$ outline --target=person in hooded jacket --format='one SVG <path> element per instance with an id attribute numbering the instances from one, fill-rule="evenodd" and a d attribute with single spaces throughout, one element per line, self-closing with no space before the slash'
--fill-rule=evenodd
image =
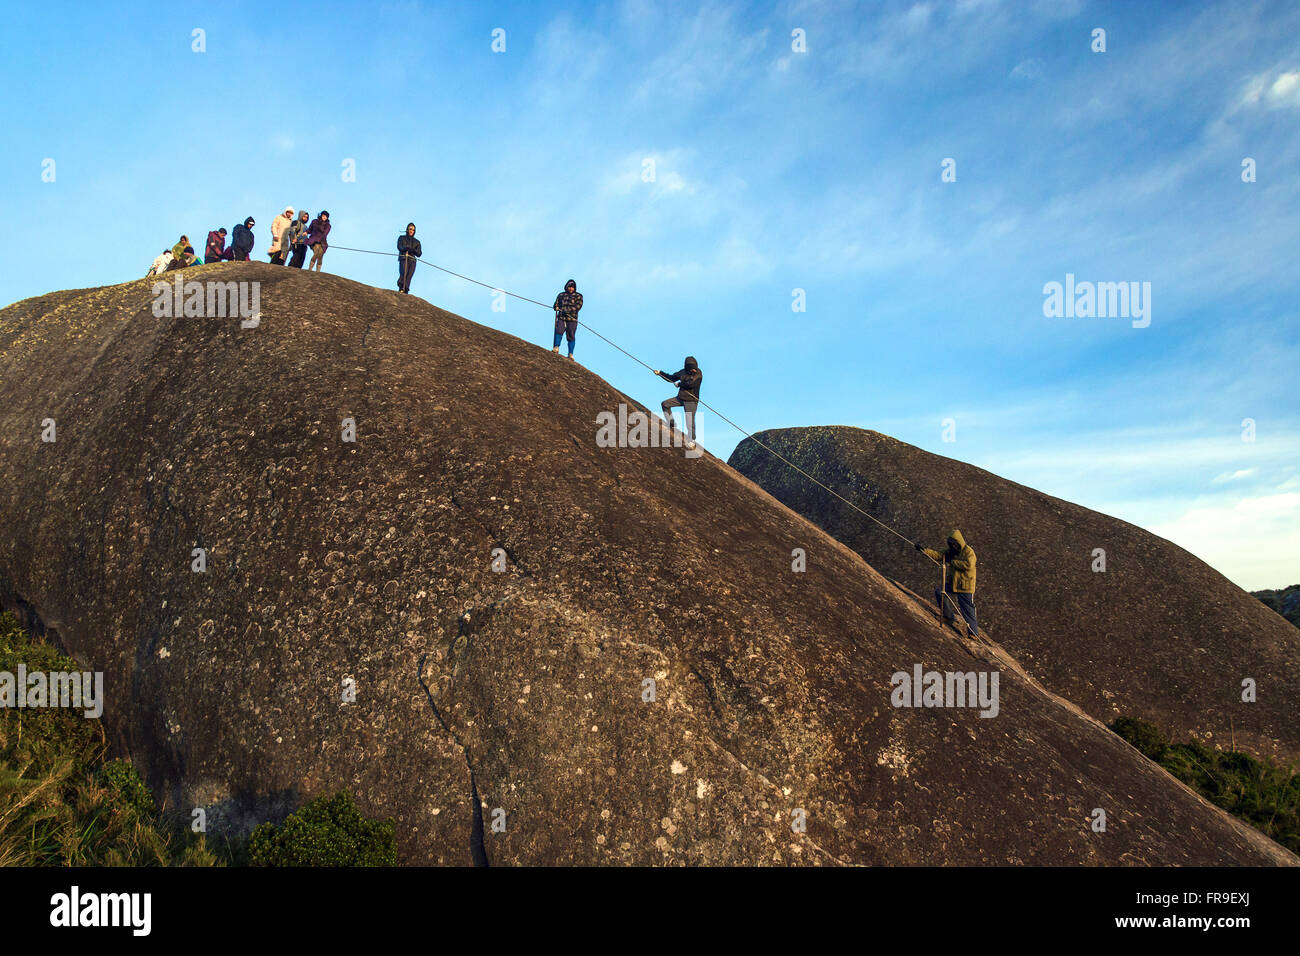
<path id="1" fill-rule="evenodd" d="M 583 296 L 576 290 L 576 281 L 571 279 L 566 282 L 563 292 L 558 295 L 553 306 L 555 313 L 554 337 L 553 352 L 558 355 L 562 339 L 567 336 L 568 344 L 568 356 L 571 361 L 576 361 L 573 355 L 578 324 L 578 315 L 583 305 Z"/>
<path id="2" fill-rule="evenodd" d="M 302 269 L 307 249 L 305 238 L 308 227 L 309 214 L 304 208 L 296 219 L 288 228 L 286 241 L 291 252 L 291 257 L 288 265 L 293 268 Z"/>
<path id="3" fill-rule="evenodd" d="M 702 380 L 702 373 L 695 358 L 688 355 L 684 361 L 684 368 L 671 375 L 660 370 L 653 370 L 656 375 L 678 386 L 678 393 L 676 397 L 665 400 L 661 405 L 666 421 L 670 428 L 676 428 L 671 408 L 682 407 L 686 423 L 687 447 L 693 449 L 695 445 L 695 418 L 698 405 Z"/>
<path id="4" fill-rule="evenodd" d="M 217 230 L 209 232 L 207 238 L 204 263 L 209 264 L 219 262 L 224 259 L 225 245 L 227 230 L 222 227 Z"/>
<path id="5" fill-rule="evenodd" d="M 252 216 L 246 218 L 242 224 L 237 224 L 233 229 L 231 246 L 226 251 L 225 255 L 228 260 L 237 261 L 248 261 L 255 244 L 255 239 L 251 228 L 256 224 Z"/>
<path id="6" fill-rule="evenodd" d="M 312 252 L 312 259 L 308 266 L 308 272 L 314 268 L 317 272 L 321 272 L 321 262 L 328 247 L 327 238 L 331 225 L 328 211 L 322 210 L 316 219 L 312 221 L 307 232 L 306 241 Z"/>
<path id="7" fill-rule="evenodd" d="M 173 259 L 173 253 L 169 250 L 164 250 L 160 255 L 153 260 L 150 270 L 146 274 L 146 278 L 163 273 L 168 270 L 168 268 Z"/>
<path id="8" fill-rule="evenodd" d="M 285 234 L 294 221 L 294 208 L 288 205 L 283 212 L 274 218 L 271 225 L 272 239 L 268 252 L 270 263 L 284 265 L 288 247 L 285 241 Z"/>
<path id="9" fill-rule="evenodd" d="M 959 529 L 953 528 L 948 535 L 946 551 L 942 552 L 914 544 L 915 549 L 937 562 L 944 562 L 946 571 L 943 589 L 935 589 L 934 594 L 946 623 L 954 623 L 954 603 L 961 614 L 967 626 L 969 636 L 976 637 L 979 633 L 974 596 L 976 588 L 976 555 L 974 550 L 968 545 Z"/>
<path id="10" fill-rule="evenodd" d="M 192 246 L 186 245 L 179 257 L 173 257 L 165 271 L 171 271 L 183 269 L 192 265 L 197 264 L 198 258 L 193 249 Z"/>
<path id="11" fill-rule="evenodd" d="M 192 246 L 186 245 L 179 259 L 174 259 L 169 266 L 169 270 L 182 269 L 194 265 L 199 264 L 199 258 Z"/>
<path id="12" fill-rule="evenodd" d="M 404 233 L 398 237 L 397 244 L 399 255 L 399 275 L 397 285 L 399 290 L 404 293 L 409 294 L 410 283 L 418 260 L 422 255 L 422 249 L 419 240 L 415 238 L 416 228 L 415 223 L 408 223 Z"/>

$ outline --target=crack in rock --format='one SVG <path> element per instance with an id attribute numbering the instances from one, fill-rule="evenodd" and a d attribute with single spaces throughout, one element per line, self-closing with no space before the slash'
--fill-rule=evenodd
<path id="1" fill-rule="evenodd" d="M 418 662 L 417 679 L 438 722 L 444 730 L 461 749 L 470 778 L 471 790 L 471 822 L 469 839 L 471 856 L 475 866 L 490 867 L 484 843 L 482 808 L 476 785 L 476 777 L 471 764 L 469 750 L 441 713 L 427 683 L 424 679 L 423 673 L 428 654 L 421 654 Z M 466 618 L 462 617 L 460 631 L 463 631 Z"/>

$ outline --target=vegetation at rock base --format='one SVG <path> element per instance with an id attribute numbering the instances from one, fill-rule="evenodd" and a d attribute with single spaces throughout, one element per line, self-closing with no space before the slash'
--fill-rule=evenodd
<path id="1" fill-rule="evenodd" d="M 209 849 L 207 836 L 191 832 L 189 814 L 162 812 L 134 766 L 127 760 L 106 758 L 107 745 L 99 719 L 87 719 L 81 709 L 53 707 L 36 709 L 0 708 L 0 866 L 76 866 L 347 865 L 372 866 L 397 864 L 393 822 L 364 818 L 346 791 L 307 803 L 278 826 L 268 823 L 257 826 L 250 840 L 219 840 Z M 0 613 L 0 672 L 14 673 L 24 664 L 28 673 L 82 671 L 77 662 L 28 632 L 11 613 Z"/>
<path id="2" fill-rule="evenodd" d="M 1300 775 L 1291 767 L 1278 765 L 1267 759 L 1261 760 L 1242 752 L 1210 750 L 1198 743 L 1171 743 L 1155 725 L 1137 718 L 1120 717 L 1110 725 L 1111 729 L 1150 759 L 1213 803 L 1264 833 L 1293 852 L 1300 853 Z"/>
<path id="3" fill-rule="evenodd" d="M 371 820 L 362 814 L 347 790 L 335 794 L 318 798 L 309 802 L 290 815 L 279 825 L 264 823 L 254 829 L 248 847 L 249 863 L 255 866 L 396 866 L 395 824 L 390 820 Z"/>
<path id="4" fill-rule="evenodd" d="M 167 865 L 215 865 L 222 861 L 208 849 L 204 835 L 191 833 L 185 820 L 166 820 L 134 767 L 127 761 L 106 759 L 107 745 L 99 719 L 87 719 L 81 709 L 52 707 L 36 709 L 0 709 L 0 866 Z M 0 614 L 0 671 L 15 674 L 22 663 L 29 673 L 84 670 L 47 642 L 29 634 L 11 613 Z"/>

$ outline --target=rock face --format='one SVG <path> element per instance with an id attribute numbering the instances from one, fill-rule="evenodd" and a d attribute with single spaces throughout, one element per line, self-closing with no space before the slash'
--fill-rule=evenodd
<path id="1" fill-rule="evenodd" d="M 492 864 L 619 863 L 1296 863 L 1296 858 L 1182 787 L 1109 732 L 1036 686 L 1004 659 L 981 659 L 854 554 L 711 457 L 688 460 L 680 449 L 597 447 L 595 416 L 630 400 L 587 371 L 525 342 L 400 295 L 340 279 L 257 263 L 189 269 L 187 279 L 260 282 L 261 325 L 244 329 L 236 319 L 154 317 L 150 281 L 27 299 L 0 312 L 0 583 L 6 604 L 25 603 L 65 648 L 105 674 L 109 736 L 171 807 L 205 806 L 214 825 L 238 827 L 340 786 L 353 790 L 365 812 L 395 817 L 404 862 L 470 864 L 474 789 L 482 799 L 482 847 Z M 940 671 L 1001 672 L 998 716 L 983 719 L 973 708 L 893 708 L 890 676 L 918 665 Z M 792 572 L 792 549 L 807 550 L 808 571 Z M 527 316 L 549 343 L 549 315 Z M 356 442 L 343 442 L 343 419 L 355 418 Z M 1091 829 L 1094 808 L 1106 811 L 1105 832 Z M 45 420 L 55 420 L 56 441 L 41 441 Z M 194 548 L 206 548 L 206 571 L 196 572 Z"/>
<path id="2" fill-rule="evenodd" d="M 912 539 L 941 551 L 948 528 L 958 526 L 978 555 L 978 615 L 993 637 L 1045 686 L 1105 723 L 1122 714 L 1149 719 L 1176 739 L 1194 738 L 1208 745 L 1231 746 L 1293 762 L 1300 755 L 1300 633 L 1246 592 L 1182 548 L 1128 523 L 1052 497 L 961 462 L 934 455 L 881 434 L 848 426 L 763 431 L 754 437 Z M 864 557 L 877 570 L 930 599 L 939 582 L 937 567 L 747 439 L 733 453 L 730 464 Z M 1243 680 L 1255 680 L 1258 701 L 1242 703 Z M 1104 550 L 1105 571 L 1097 571 L 1096 548 Z"/>

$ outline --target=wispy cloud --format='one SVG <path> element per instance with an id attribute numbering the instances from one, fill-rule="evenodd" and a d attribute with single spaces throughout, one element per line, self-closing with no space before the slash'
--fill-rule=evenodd
<path id="1" fill-rule="evenodd" d="M 1300 493 L 1280 493 L 1239 499 L 1226 504 L 1193 507 L 1172 520 L 1154 526 L 1149 529 L 1205 559 L 1241 586 L 1252 590 L 1283 587 L 1300 581 Z"/>

